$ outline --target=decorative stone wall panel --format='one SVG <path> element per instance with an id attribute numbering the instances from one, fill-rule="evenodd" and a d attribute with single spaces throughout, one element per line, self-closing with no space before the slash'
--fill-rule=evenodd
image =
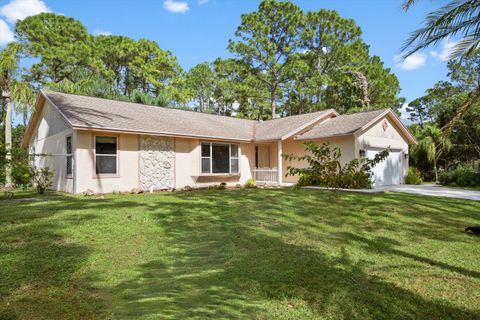
<path id="1" fill-rule="evenodd" d="M 140 140 L 140 186 L 142 190 L 159 190 L 172 189 L 174 186 L 174 145 L 173 138 L 168 137 L 146 136 L 142 136 Z"/>

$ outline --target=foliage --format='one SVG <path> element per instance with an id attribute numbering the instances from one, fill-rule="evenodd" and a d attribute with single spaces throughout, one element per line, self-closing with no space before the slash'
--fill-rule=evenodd
<path id="1" fill-rule="evenodd" d="M 256 186 L 256 180 L 251 178 L 247 180 L 244 185 L 245 188 L 255 188 Z"/>
<path id="2" fill-rule="evenodd" d="M 480 170 L 478 166 L 466 165 L 460 165 L 453 170 L 445 171 L 440 174 L 439 178 L 439 182 L 443 185 L 455 185 L 465 187 L 473 187 L 480 186 Z"/>
<path id="3" fill-rule="evenodd" d="M 425 25 L 411 34 L 409 39 L 405 43 L 402 49 L 405 52 L 404 59 L 416 52 L 432 45 L 436 45 L 442 41 L 450 41 L 451 38 L 461 38 L 456 42 L 454 42 L 451 49 L 450 58 L 460 58 L 457 60 L 451 60 L 450 64 L 461 64 L 467 60 L 473 58 L 478 57 L 480 49 L 480 1 L 476 0 L 452 0 L 437 10 L 428 14 L 425 20 Z M 469 78 L 475 79 L 473 86 L 463 88 L 466 94 L 463 100 L 457 107 L 454 114 L 443 128 L 446 136 L 450 135 L 460 119 L 476 104 L 480 101 L 480 84 L 478 81 L 478 68 L 471 73 Z M 406 11 L 412 6 L 415 0 L 405 0 L 404 5 Z"/>
<path id="4" fill-rule="evenodd" d="M 65 79 L 73 80 L 71 77 L 78 67 L 88 68 L 94 70 L 99 66 L 95 60 L 94 51 L 91 45 L 93 39 L 82 23 L 72 18 L 61 15 L 50 13 L 42 13 L 37 15 L 27 17 L 16 24 L 15 33 L 16 38 L 28 55 L 35 58 L 39 58 L 39 62 L 33 64 L 30 70 L 30 76 L 32 81 L 41 85 L 52 82 L 57 83 Z"/>
<path id="5" fill-rule="evenodd" d="M 38 193 L 40 194 L 44 194 L 45 190 L 49 188 L 52 184 L 52 179 L 55 173 L 48 167 L 43 167 L 39 168 L 35 166 L 31 166 L 30 169 L 30 175 L 32 183 L 32 185 L 36 187 Z"/>
<path id="6" fill-rule="evenodd" d="M 398 80 L 377 56 L 369 56 L 369 47 L 361 40 L 361 30 L 353 20 L 343 18 L 335 11 L 322 9 L 318 11 L 303 13 L 299 7 L 293 3 L 266 0 L 261 2 L 257 11 L 242 15 L 242 21 L 235 34 L 237 41 L 230 40 L 228 49 L 237 57 L 236 61 L 244 66 L 247 77 L 255 78 L 262 94 L 260 106 L 268 103 L 268 108 L 258 110 L 264 112 L 269 109 L 272 117 L 279 113 L 283 115 L 299 114 L 333 107 L 342 113 L 353 110 L 364 110 L 391 107 L 396 108 L 401 105 L 398 95 L 400 89 Z M 258 100 L 259 94 L 250 97 Z"/>
<path id="7" fill-rule="evenodd" d="M 321 10 L 304 13 L 299 7 L 291 2 L 264 0 L 259 5 L 258 10 L 242 15 L 240 24 L 235 33 L 235 40 L 230 40 L 228 47 L 235 57 L 202 63 L 184 72 L 171 52 L 163 50 L 153 41 L 146 39 L 135 40 L 125 36 L 103 35 L 93 36 L 80 21 L 62 15 L 47 13 L 27 17 L 16 24 L 15 36 L 23 58 L 32 59 L 33 63 L 20 78 L 29 86 L 36 89 L 45 87 L 64 92 L 164 106 L 195 109 L 199 111 L 259 120 L 267 119 L 278 114 L 284 116 L 316 111 L 327 108 L 337 108 L 340 113 L 389 107 L 396 109 L 403 99 L 397 97 L 400 89 L 398 80 L 378 57 L 369 55 L 368 45 L 361 40 L 361 30 L 353 20 L 343 18 L 334 10 Z M 24 123 L 31 109 L 24 108 Z"/>
<path id="8" fill-rule="evenodd" d="M 192 90 L 192 94 L 196 103 L 195 107 L 198 111 L 203 112 L 211 112 L 214 99 L 213 97 L 215 88 L 215 75 L 210 64 L 206 63 L 202 63 L 195 66 L 189 70 L 186 76 L 187 86 Z"/>
<path id="9" fill-rule="evenodd" d="M 423 179 L 422 179 L 420 171 L 416 168 L 412 167 L 410 167 L 408 171 L 407 175 L 405 178 L 405 184 L 414 185 L 419 185 L 423 183 Z"/>
<path id="10" fill-rule="evenodd" d="M 305 155 L 283 155 L 287 161 L 294 161 L 307 162 L 308 166 L 299 168 L 288 166 L 286 174 L 288 176 L 299 175 L 298 186 L 312 185 L 333 188 L 361 189 L 372 188 L 372 168 L 379 163 L 388 157 L 389 150 L 385 150 L 376 154 L 374 159 L 360 158 L 356 158 L 343 165 L 340 162 L 341 152 L 338 146 L 332 146 L 328 143 L 319 144 L 312 142 L 305 142 Z"/>
<path id="11" fill-rule="evenodd" d="M 416 135 L 420 142 L 423 138 L 424 127 L 435 126 L 439 131 L 436 138 L 441 146 L 443 140 L 450 140 L 450 148 L 444 148 L 437 158 L 437 165 L 439 169 L 448 171 L 463 163 L 471 163 L 480 159 L 480 101 L 472 101 L 470 107 L 463 113 L 462 117 L 457 119 L 454 127 L 450 134 L 445 133 L 451 122 L 457 115 L 459 110 L 469 98 L 470 93 L 480 84 L 478 76 L 480 72 L 480 52 L 476 52 L 473 56 L 464 58 L 460 60 L 453 60 L 448 63 L 448 81 L 441 81 L 435 84 L 432 88 L 427 90 L 425 95 L 409 104 L 414 106 L 410 118 L 419 123 L 411 127 L 411 131 Z M 428 159 L 427 154 L 424 150 L 419 152 L 418 147 L 413 147 L 411 154 L 412 164 L 422 170 L 424 177 L 431 177 L 432 158 Z M 441 138 L 441 134 L 449 139 Z"/>
<path id="12" fill-rule="evenodd" d="M 454 44 L 451 57 L 464 57 L 472 54 L 475 50 L 480 48 L 480 30 L 478 27 L 480 23 L 480 2 L 477 0 L 452 0 L 438 9 L 428 14 L 425 20 L 424 26 L 411 33 L 410 37 L 405 43 L 402 49 L 405 53 L 404 58 L 418 51 L 439 43 L 443 40 L 449 40 L 451 37 L 460 36 L 460 40 Z M 408 10 L 415 0 L 405 0 L 403 9 Z"/>
<path id="13" fill-rule="evenodd" d="M 269 0 L 261 1 L 257 12 L 248 13 L 241 16 L 241 23 L 234 35 L 240 39 L 236 43 L 231 39 L 228 47 L 230 51 L 240 57 L 241 61 L 249 66 L 250 72 L 265 85 L 270 95 L 270 102 L 272 119 L 276 117 L 276 105 L 279 93 L 280 86 L 291 80 L 288 71 L 288 66 L 291 62 L 290 56 L 296 51 L 299 44 L 299 28 L 303 18 L 303 14 L 298 6 L 290 2 L 280 2 Z"/>
<path id="14" fill-rule="evenodd" d="M 411 150 L 413 157 L 419 157 L 422 155 L 426 155 L 427 161 L 433 163 L 433 167 L 435 174 L 435 181 L 438 181 L 438 169 L 437 164 L 440 157 L 444 152 L 450 150 L 451 146 L 451 142 L 448 138 L 444 136 L 440 128 L 431 124 L 427 124 L 424 128 L 416 127 L 417 130 L 414 133 L 418 141 L 417 145 L 412 146 Z"/>

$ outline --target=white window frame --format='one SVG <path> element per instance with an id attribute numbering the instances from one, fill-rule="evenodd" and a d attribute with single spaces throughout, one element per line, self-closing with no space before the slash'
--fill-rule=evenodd
<path id="1" fill-rule="evenodd" d="M 117 136 L 105 135 L 95 135 L 94 140 L 93 150 L 94 156 L 94 176 L 97 177 L 118 177 L 119 175 L 119 159 L 118 155 L 119 143 L 119 139 Z M 96 153 L 96 143 L 97 137 L 102 137 L 115 138 L 116 144 L 116 153 L 114 154 L 100 154 Z M 97 168 L 96 164 L 97 160 L 97 156 L 104 156 L 115 157 L 116 159 L 116 172 L 114 173 L 97 173 Z"/>
<path id="2" fill-rule="evenodd" d="M 233 143 L 212 142 L 206 141 L 200 142 L 200 174 L 203 175 L 240 175 L 240 145 Z M 222 173 L 212 173 L 213 160 L 212 156 L 213 154 L 212 149 L 213 144 L 220 145 L 229 146 L 229 171 Z M 210 151 L 210 156 L 206 157 L 202 155 L 202 149 L 203 145 L 209 145 Z M 208 172 L 203 172 L 203 159 L 209 159 L 210 168 Z M 233 172 L 232 174 L 232 169 L 231 165 L 232 163 L 232 159 L 238 159 L 238 172 Z M 232 145 L 237 146 L 238 153 L 237 157 L 232 157 Z"/>
<path id="3" fill-rule="evenodd" d="M 66 136 L 65 141 L 66 142 L 65 147 L 66 156 L 65 161 L 65 168 L 66 178 L 72 178 L 73 172 L 73 147 L 72 136 L 70 135 L 68 136 Z M 72 172 L 68 173 L 68 160 L 70 157 L 71 161 L 70 159 L 71 165 L 71 171 Z M 68 140 L 70 140 L 70 153 L 68 153 Z"/>

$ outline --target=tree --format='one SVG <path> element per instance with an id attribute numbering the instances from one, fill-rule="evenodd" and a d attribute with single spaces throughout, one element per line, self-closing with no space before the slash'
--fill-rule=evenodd
<path id="1" fill-rule="evenodd" d="M 457 35 L 461 37 L 460 41 L 453 46 L 452 57 L 456 57 L 471 56 L 475 50 L 480 49 L 480 13 L 480 1 L 476 0 L 452 0 L 445 5 L 427 15 L 424 26 L 411 33 L 410 37 L 406 41 L 402 49 L 405 53 L 405 58 L 418 51 L 439 43 L 443 40 L 446 40 Z M 417 0 L 406 0 L 403 5 L 404 10 L 408 10 Z"/>
<path id="2" fill-rule="evenodd" d="M 0 52 L 0 85 L 1 97 L 6 107 L 5 122 L 4 121 L 5 133 L 5 184 L 8 188 L 12 185 L 11 174 L 11 164 L 12 134 L 12 119 L 13 105 L 22 106 L 26 108 L 32 101 L 33 94 L 28 83 L 22 82 L 17 79 L 19 71 L 19 61 L 21 49 L 20 45 L 16 43 L 10 43 L 7 47 Z"/>
<path id="3" fill-rule="evenodd" d="M 361 61 L 368 56 L 368 49 L 361 39 L 361 30 L 352 19 L 346 19 L 341 17 L 336 11 L 323 9 L 313 12 L 308 12 L 305 16 L 305 22 L 302 27 L 301 34 L 302 46 L 306 51 L 304 56 L 308 63 L 311 73 L 309 83 L 313 86 L 315 101 L 317 104 L 322 102 L 322 88 L 329 85 L 331 74 L 341 72 L 345 73 L 358 71 L 356 67 L 361 64 L 355 62 Z"/>
<path id="4" fill-rule="evenodd" d="M 432 100 L 430 96 L 425 96 L 416 99 L 409 103 L 407 107 L 406 106 L 406 111 L 409 112 L 409 119 L 413 122 L 418 122 L 422 128 L 425 122 L 433 120 L 431 116 L 430 109 L 432 104 Z"/>
<path id="5" fill-rule="evenodd" d="M 460 36 L 460 41 L 453 46 L 451 58 L 468 58 L 476 55 L 480 49 L 480 0 L 453 0 L 448 3 L 437 10 L 428 14 L 425 20 L 425 25 L 412 33 L 403 46 L 404 59 L 416 52 L 456 36 Z M 456 113 L 449 122 L 443 128 L 446 135 L 450 135 L 453 127 L 462 117 L 480 98 L 480 85 L 472 88 L 467 95 L 464 102 L 459 106 Z M 417 0 L 406 0 L 403 6 L 407 11 Z"/>
<path id="6" fill-rule="evenodd" d="M 80 67 L 98 71 L 99 66 L 97 61 L 95 61 L 94 51 L 91 44 L 92 38 L 82 23 L 72 18 L 51 13 L 42 13 L 37 15 L 28 17 L 17 22 L 15 30 L 15 36 L 28 55 L 35 58 L 39 58 L 39 62 L 33 64 L 30 69 L 32 83 L 36 82 L 40 85 L 53 82 L 57 83 L 65 79 L 74 81 L 73 76 L 77 68 Z"/>
<path id="7" fill-rule="evenodd" d="M 299 44 L 299 29 L 302 23 L 303 18 L 303 14 L 299 7 L 290 2 L 279 2 L 271 0 L 264 0 L 260 4 L 257 12 L 248 13 L 241 16 L 241 23 L 234 35 L 240 39 L 236 42 L 230 40 L 228 48 L 231 52 L 235 54 L 245 63 L 251 66 L 250 72 L 268 88 L 270 96 L 270 105 L 272 118 L 276 118 L 277 108 L 277 104 L 280 94 L 280 87 L 289 80 L 288 76 L 287 67 L 290 61 L 290 55 L 295 52 Z"/>
<path id="8" fill-rule="evenodd" d="M 193 96 L 196 103 L 196 108 L 201 112 L 207 112 L 213 110 L 213 97 L 215 89 L 215 76 L 214 72 L 211 67 L 209 63 L 201 63 L 189 70 L 186 76 L 187 86 L 191 91 Z"/>
<path id="9" fill-rule="evenodd" d="M 423 128 L 419 127 L 414 133 L 418 141 L 418 145 L 412 146 L 412 151 L 413 155 L 418 157 L 418 154 L 421 152 L 425 153 L 429 162 L 434 164 L 433 165 L 435 176 L 435 181 L 438 182 L 438 169 L 437 164 L 439 159 L 443 153 L 451 148 L 451 143 L 449 139 L 444 136 L 441 129 L 436 126 L 432 124 L 428 124 Z"/>

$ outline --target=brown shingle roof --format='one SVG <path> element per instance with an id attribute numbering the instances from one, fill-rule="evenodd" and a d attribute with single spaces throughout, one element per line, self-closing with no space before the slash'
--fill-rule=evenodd
<path id="1" fill-rule="evenodd" d="M 329 119 L 314 126 L 309 130 L 297 136 L 297 139 L 316 139 L 337 136 L 351 135 L 379 116 L 387 111 L 387 109 L 380 109 L 382 110 L 377 110 L 346 115 L 342 115 Z"/>
<path id="2" fill-rule="evenodd" d="M 287 135 L 294 133 L 315 121 L 335 111 L 332 109 L 306 114 L 276 119 L 263 122 L 175 109 L 149 106 L 141 104 L 70 94 L 61 93 L 43 89 L 43 94 L 57 107 L 73 127 L 112 130 L 158 134 L 164 134 L 235 140 L 256 141 L 278 140 Z"/>
<path id="3" fill-rule="evenodd" d="M 257 123 L 255 129 L 255 141 L 260 141 L 277 140 L 287 135 L 294 133 L 302 128 L 307 125 L 326 116 L 330 113 L 336 113 L 333 109 L 329 109 L 316 112 L 298 115 L 275 119 Z"/>
<path id="4" fill-rule="evenodd" d="M 182 110 L 169 108 L 155 107 L 134 103 L 77 95 L 44 90 L 43 92 L 46 96 L 61 112 L 73 127 L 112 130 L 158 134 L 164 134 L 186 136 L 196 136 L 206 138 L 212 138 L 251 141 L 253 137 L 255 121 Z"/>

